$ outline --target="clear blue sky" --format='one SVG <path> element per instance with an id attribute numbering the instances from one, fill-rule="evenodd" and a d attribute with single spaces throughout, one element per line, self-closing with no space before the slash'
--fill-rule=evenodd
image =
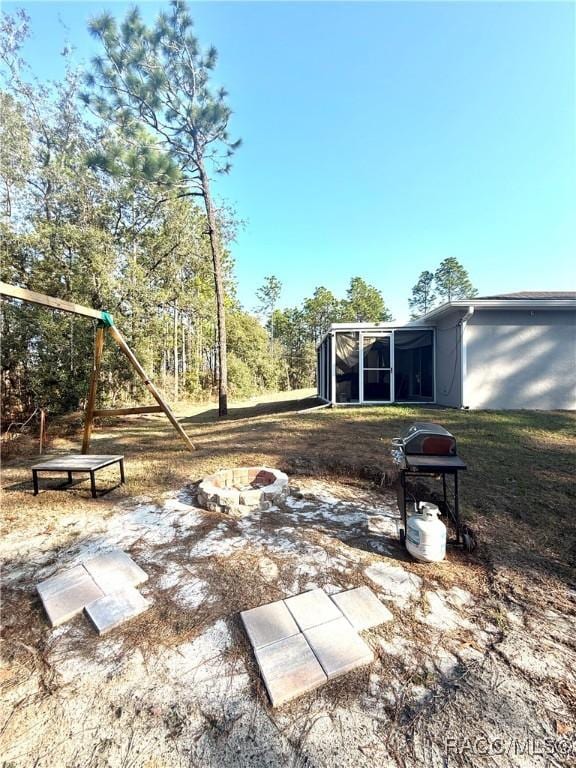
<path id="1" fill-rule="evenodd" d="M 481 294 L 522 290 L 576 289 L 576 211 L 575 4 L 558 2 L 340 2 L 204 2 L 191 4 L 197 34 L 203 44 L 215 43 L 221 57 L 215 78 L 227 87 L 234 112 L 232 131 L 245 140 L 230 176 L 217 182 L 217 193 L 235 206 L 246 225 L 234 247 L 240 298 L 248 309 L 255 307 L 254 293 L 265 275 L 273 273 L 283 282 L 282 305 L 297 305 L 320 284 L 343 296 L 350 277 L 358 274 L 381 289 L 397 320 L 406 319 L 409 291 L 423 269 L 434 269 L 445 256 L 455 256 L 465 265 Z M 88 60 L 98 49 L 85 31 L 88 17 L 106 8 L 121 16 L 128 6 L 118 2 L 3 2 L 6 11 L 23 6 L 31 16 L 33 37 L 25 53 L 37 75 L 55 77 L 63 71 L 59 53 L 66 39 L 76 47 L 76 60 Z M 161 3 L 139 3 L 146 18 L 152 19 Z"/>

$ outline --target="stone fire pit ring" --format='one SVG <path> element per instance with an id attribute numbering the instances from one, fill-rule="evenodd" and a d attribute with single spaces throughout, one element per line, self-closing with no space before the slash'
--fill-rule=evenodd
<path id="1" fill-rule="evenodd" d="M 257 510 L 267 510 L 273 503 L 288 495 L 288 475 L 278 470 L 263 466 L 228 469 L 222 469 L 203 479 L 198 488 L 198 503 L 207 510 L 221 512 L 237 517 L 245 515 Z"/>

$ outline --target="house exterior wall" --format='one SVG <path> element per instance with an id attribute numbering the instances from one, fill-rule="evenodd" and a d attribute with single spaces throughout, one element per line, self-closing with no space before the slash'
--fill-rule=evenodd
<path id="1" fill-rule="evenodd" d="M 472 408 L 511 409 L 576 409 L 576 311 L 539 309 L 533 310 L 482 309 L 475 312 L 468 322 L 466 330 L 466 361 L 465 406 Z M 437 367 L 451 369 L 450 361 L 439 354 Z"/>
<path id="2" fill-rule="evenodd" d="M 436 325 L 436 404 L 453 407 L 460 407 L 462 403 L 462 384 L 461 335 L 462 331 L 460 321 L 466 311 L 455 310 L 440 318 Z"/>

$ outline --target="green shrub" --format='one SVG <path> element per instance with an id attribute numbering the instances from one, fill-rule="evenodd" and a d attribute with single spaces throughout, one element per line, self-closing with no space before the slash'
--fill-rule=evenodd
<path id="1" fill-rule="evenodd" d="M 228 354 L 228 379 L 230 395 L 237 398 L 248 397 L 257 394 L 259 389 L 256 383 L 254 372 L 248 364 L 233 353 Z"/>

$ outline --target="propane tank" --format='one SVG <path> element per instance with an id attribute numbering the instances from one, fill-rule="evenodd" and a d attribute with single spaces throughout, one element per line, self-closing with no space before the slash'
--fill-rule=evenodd
<path id="1" fill-rule="evenodd" d="M 420 504 L 418 512 L 410 516 L 407 521 L 406 542 L 406 548 L 415 559 L 426 562 L 436 562 L 444 559 L 446 550 L 446 527 L 438 518 L 441 512 L 436 505 L 426 502 Z"/>

